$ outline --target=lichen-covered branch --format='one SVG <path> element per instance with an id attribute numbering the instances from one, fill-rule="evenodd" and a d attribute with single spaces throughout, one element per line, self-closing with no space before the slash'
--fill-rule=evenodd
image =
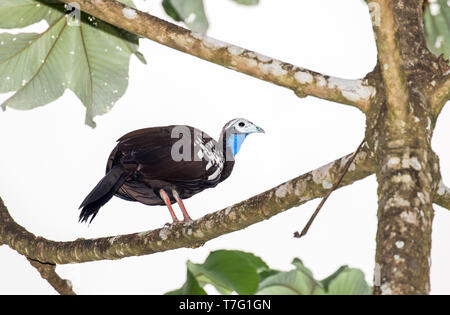
<path id="1" fill-rule="evenodd" d="M 375 33 L 378 52 L 378 57 L 381 68 L 382 75 L 384 83 L 387 100 L 387 104 L 389 111 L 389 115 L 393 115 L 393 118 L 403 117 L 409 101 L 408 92 L 406 81 L 406 76 L 403 67 L 403 62 L 399 46 L 398 36 L 397 28 L 392 7 L 394 2 L 387 0 L 377 0 L 370 3 L 378 3 L 380 16 L 379 20 L 380 24 L 373 23 L 373 28 Z"/>
<path id="2" fill-rule="evenodd" d="M 377 104 L 372 104 L 373 110 L 377 111 L 377 124 L 375 133 L 365 133 L 369 143 L 373 144 L 377 161 L 378 199 L 378 222 L 376 256 L 377 267 L 381 272 L 380 285 L 375 287 L 374 292 L 378 294 L 428 294 L 430 289 L 429 274 L 430 268 L 431 234 L 433 215 L 432 200 L 435 174 L 437 167 L 437 158 L 431 148 L 431 138 L 434 126 L 431 105 L 423 93 L 426 87 L 436 76 L 433 70 L 438 67 L 436 58 L 428 51 L 423 34 L 421 0 L 400 1 L 376 0 L 380 15 L 379 24 L 374 26 L 384 87 L 384 97 L 379 97 Z"/>
<path id="3" fill-rule="evenodd" d="M 70 280 L 66 280 L 59 277 L 59 276 L 56 272 L 56 265 L 52 264 L 47 264 L 36 261 L 28 258 L 29 263 L 38 271 L 43 279 L 47 280 L 50 285 L 61 295 L 75 295 L 75 293 L 72 289 L 72 284 Z"/>
<path id="4" fill-rule="evenodd" d="M 139 233 L 94 239 L 79 239 L 69 242 L 55 242 L 32 234 L 13 220 L 4 204 L 0 198 L 0 240 L 19 253 L 34 260 L 45 263 L 57 264 L 78 263 L 109 259 L 119 259 L 132 256 L 146 255 L 178 248 L 189 247 L 197 247 L 212 239 L 228 233 L 240 230 L 248 226 L 267 219 L 286 210 L 300 205 L 312 199 L 324 196 L 333 183 L 338 178 L 351 154 L 322 167 L 286 182 L 265 192 L 222 210 L 211 213 L 189 224 L 176 224 L 155 230 Z M 340 187 L 345 186 L 373 174 L 374 170 L 373 159 L 366 145 L 357 156 L 343 179 Z"/>
<path id="5" fill-rule="evenodd" d="M 129 7 L 115 0 L 59 0 L 66 3 L 78 3 L 83 11 L 102 20 L 133 33 L 186 53 L 260 79 L 291 89 L 300 97 L 312 96 L 340 103 L 354 106 L 365 112 L 369 106 L 371 97 L 375 95 L 376 91 L 365 79 L 353 80 L 342 79 L 328 76 L 292 65 L 260 54 L 244 48 L 236 46 L 196 33 L 175 25 L 146 13 Z"/>

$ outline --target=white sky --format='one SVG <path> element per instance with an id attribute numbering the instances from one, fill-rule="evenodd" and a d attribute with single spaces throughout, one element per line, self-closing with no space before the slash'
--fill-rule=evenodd
<path id="1" fill-rule="evenodd" d="M 230 178 L 219 186 L 188 199 L 185 203 L 193 219 L 245 199 L 351 152 L 357 147 L 363 137 L 365 122 L 363 114 L 354 108 L 309 97 L 300 99 L 291 91 L 220 67 L 147 40 L 141 40 L 141 50 L 149 61 L 146 67 L 132 57 L 128 91 L 109 113 L 96 119 L 98 127 L 94 130 L 84 124 L 84 107 L 70 91 L 48 106 L 25 112 L 9 109 L 0 115 L 0 175 L 0 194 L 14 219 L 29 231 L 53 240 L 70 240 L 137 232 L 159 228 L 171 219 L 165 207 L 151 207 L 114 198 L 104 207 L 89 227 L 77 222 L 79 204 L 104 174 L 106 160 L 117 139 L 126 132 L 139 128 L 175 124 L 189 124 L 217 137 L 224 123 L 235 117 L 245 117 L 264 128 L 267 134 L 249 136 L 239 153 L 234 171 Z M 293 257 L 300 257 L 320 280 L 344 264 L 363 269 L 368 281 L 372 281 L 375 251 L 377 197 L 375 176 L 335 192 L 325 205 L 306 237 L 299 240 L 292 237 L 293 232 L 302 228 L 320 201 L 315 200 L 243 230 L 220 237 L 197 249 L 180 249 L 148 256 L 57 267 L 59 274 L 72 280 L 76 292 L 80 294 L 160 294 L 179 287 L 185 280 L 186 260 L 202 263 L 210 251 L 220 249 L 237 249 L 251 252 L 263 258 L 273 269 L 290 270 Z M 206 0 L 206 8 L 210 21 L 210 36 L 322 73 L 347 78 L 359 78 L 372 70 L 376 62 L 376 50 L 367 8 L 362 1 L 308 0 L 262 1 L 258 7 L 239 7 L 229 0 Z M 28 263 L 25 258 L 3 245 L 0 249 L 0 293 L 52 294 L 56 293 Z M 448 249 L 450 212 L 435 205 L 432 257 L 432 293 L 450 293 L 450 253 Z M 439 119 L 433 140 L 433 148 L 439 154 L 444 181 L 450 184 L 450 149 L 447 142 L 450 129 L 450 109 L 447 105 Z M 160 0 L 136 1 L 138 8 L 167 19 L 161 8 Z M 11 95 L 2 94 L 0 101 Z M 43 30 L 42 23 L 36 29 Z"/>

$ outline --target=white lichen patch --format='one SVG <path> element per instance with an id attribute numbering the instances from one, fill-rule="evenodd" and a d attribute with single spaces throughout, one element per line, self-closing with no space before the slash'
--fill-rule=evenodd
<path id="1" fill-rule="evenodd" d="M 320 87 L 324 87 L 325 85 L 326 87 L 327 81 L 323 76 L 317 75 L 316 77 L 315 75 L 315 79 L 317 83 L 317 85 Z"/>
<path id="2" fill-rule="evenodd" d="M 410 224 L 417 225 L 418 222 L 416 217 L 415 213 L 414 213 L 410 211 L 405 211 L 400 214 L 400 218 L 404 221 Z"/>
<path id="3" fill-rule="evenodd" d="M 351 157 L 351 155 L 347 155 L 349 156 L 346 156 L 342 158 L 341 157 L 340 163 L 340 167 L 343 168 Z"/>
<path id="4" fill-rule="evenodd" d="M 322 184 L 323 186 L 323 182 L 328 181 L 326 182 L 331 182 L 331 180 L 330 171 L 334 164 L 334 162 L 332 162 L 328 164 L 321 167 L 321 168 L 314 170 L 311 172 L 313 181 L 317 184 Z"/>
<path id="5" fill-rule="evenodd" d="M 445 186 L 442 180 L 439 183 L 437 193 L 438 195 L 442 196 L 447 193 L 448 194 L 450 194 L 450 193 L 449 189 Z"/>
<path id="6" fill-rule="evenodd" d="M 428 192 L 422 193 L 424 192 L 418 192 L 417 195 L 419 199 L 422 204 L 426 204 L 430 201 L 430 197 Z"/>
<path id="7" fill-rule="evenodd" d="M 113 244 L 119 237 L 120 236 L 115 236 L 111 238 L 110 237 L 109 242 L 112 246 Z"/>
<path id="8" fill-rule="evenodd" d="M 190 227 L 187 231 L 187 235 L 190 235 L 188 236 L 192 235 L 192 230 Z"/>
<path id="9" fill-rule="evenodd" d="M 367 157 L 367 153 L 364 151 L 361 152 L 357 154 L 353 163 L 359 164 L 364 161 Z"/>
<path id="10" fill-rule="evenodd" d="M 238 55 L 242 54 L 245 50 L 246 49 L 237 46 L 231 45 L 227 47 L 227 49 L 230 54 L 234 55 Z"/>
<path id="11" fill-rule="evenodd" d="M 398 166 L 400 162 L 400 158 L 396 157 L 392 157 L 388 160 L 387 164 L 388 168 L 392 168 Z"/>
<path id="12" fill-rule="evenodd" d="M 348 170 L 350 172 L 356 170 L 356 166 L 354 162 L 352 162 L 349 167 Z"/>
<path id="13" fill-rule="evenodd" d="M 400 197 L 391 197 L 387 202 L 386 206 L 387 208 L 398 207 L 410 207 L 410 202 Z"/>
<path id="14" fill-rule="evenodd" d="M 272 62 L 268 63 L 259 63 L 259 67 L 261 71 L 265 74 L 271 74 L 275 76 L 280 76 L 288 74 L 286 70 L 282 68 L 282 66 L 281 62 L 277 60 L 273 60 Z"/>
<path id="15" fill-rule="evenodd" d="M 397 241 L 395 244 L 395 245 L 398 249 L 402 249 L 404 246 L 405 245 L 403 241 Z"/>
<path id="16" fill-rule="evenodd" d="M 162 228 L 164 229 L 161 229 L 159 235 L 162 240 L 166 240 L 168 237 L 168 232 L 166 228 Z"/>
<path id="17" fill-rule="evenodd" d="M 402 160 L 402 168 L 408 169 L 406 168 L 412 168 L 416 170 L 420 170 L 421 168 L 421 166 L 417 158 L 415 157 L 410 158 L 409 156 L 404 156 Z"/>
<path id="18" fill-rule="evenodd" d="M 400 260 L 400 256 L 396 254 L 393 256 L 393 257 L 395 261 L 399 261 Z"/>
<path id="19" fill-rule="evenodd" d="M 330 181 L 326 180 L 325 179 L 322 183 L 323 188 L 328 189 L 330 189 L 332 187 L 332 183 Z"/>
<path id="20" fill-rule="evenodd" d="M 122 11 L 123 14 L 125 18 L 130 19 L 135 19 L 137 15 L 137 13 L 134 9 L 130 8 L 124 8 Z"/>
<path id="21" fill-rule="evenodd" d="M 354 172 L 352 171 L 356 170 L 356 166 L 354 161 L 353 161 L 348 168 L 349 173 L 350 172 Z"/>
<path id="22" fill-rule="evenodd" d="M 273 58 L 257 53 L 253 53 L 254 57 L 255 57 L 260 61 L 266 63 L 270 62 L 272 59 Z"/>
<path id="23" fill-rule="evenodd" d="M 199 33 L 193 32 L 192 31 L 191 36 L 194 38 L 202 41 L 204 46 L 208 47 L 209 48 L 213 48 L 218 49 L 226 47 L 233 46 L 229 44 L 204 35 Z"/>
<path id="24" fill-rule="evenodd" d="M 294 78 L 301 84 L 307 84 L 312 83 L 314 79 L 312 75 L 308 72 L 302 71 L 297 71 L 296 73 L 295 71 Z"/>
<path id="25" fill-rule="evenodd" d="M 291 186 L 289 183 L 287 183 L 278 187 L 276 191 L 275 190 L 275 195 L 279 198 L 283 198 L 288 194 L 289 190 L 291 190 L 292 187 Z"/>
<path id="26" fill-rule="evenodd" d="M 229 44 L 226 43 L 209 37 L 205 37 L 203 42 L 206 47 L 219 49 L 220 48 L 227 47 Z"/>
<path id="27" fill-rule="evenodd" d="M 356 102 L 362 100 L 367 100 L 372 97 L 376 94 L 376 90 L 373 86 L 368 86 L 366 81 L 360 80 L 349 80 L 330 77 L 328 80 L 328 87 L 332 89 L 337 88 L 341 93 L 344 97 L 351 101 Z"/>
<path id="28" fill-rule="evenodd" d="M 396 183 L 403 183 L 409 186 L 413 185 L 414 183 L 411 176 L 408 174 L 404 174 L 402 175 L 397 175 L 393 176 L 392 180 Z"/>
<path id="29" fill-rule="evenodd" d="M 149 231 L 146 231 L 138 233 L 139 238 L 140 237 L 144 237 L 148 235 L 149 233 Z"/>
<path id="30" fill-rule="evenodd" d="M 232 207 L 233 206 L 229 206 L 225 211 L 225 215 L 229 215 L 230 211 L 231 213 Z"/>

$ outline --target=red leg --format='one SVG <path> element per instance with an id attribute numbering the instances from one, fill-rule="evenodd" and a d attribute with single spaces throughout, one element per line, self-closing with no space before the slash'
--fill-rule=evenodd
<path id="1" fill-rule="evenodd" d="M 160 192 L 160 197 L 162 198 L 166 205 L 172 217 L 173 221 L 173 223 L 178 223 L 179 221 L 174 212 L 172 206 L 170 202 L 170 198 L 167 194 L 163 189 L 160 189 L 159 194 Z"/>
<path id="2" fill-rule="evenodd" d="M 179 205 L 184 217 L 184 222 L 191 222 L 193 221 L 190 217 L 184 205 L 184 204 L 178 194 L 174 189 L 172 189 L 172 193 L 174 197 Z"/>

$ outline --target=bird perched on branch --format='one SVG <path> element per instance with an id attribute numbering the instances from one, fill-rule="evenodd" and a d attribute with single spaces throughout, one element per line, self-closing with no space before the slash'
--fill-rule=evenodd
<path id="1" fill-rule="evenodd" d="M 119 139 L 107 162 L 106 175 L 89 194 L 81 204 L 80 222 L 92 221 L 101 207 L 107 203 L 114 195 L 129 201 L 135 201 L 148 205 L 166 205 L 170 212 L 174 223 L 179 222 L 171 205 L 177 202 L 183 214 L 184 222 L 192 221 L 182 201 L 208 188 L 212 188 L 229 177 L 233 169 L 234 159 L 246 137 L 252 133 L 264 133 L 263 129 L 245 119 L 238 118 L 230 121 L 224 126 L 218 141 L 198 129 L 188 126 L 174 126 L 156 127 L 137 130 L 126 134 Z"/>

